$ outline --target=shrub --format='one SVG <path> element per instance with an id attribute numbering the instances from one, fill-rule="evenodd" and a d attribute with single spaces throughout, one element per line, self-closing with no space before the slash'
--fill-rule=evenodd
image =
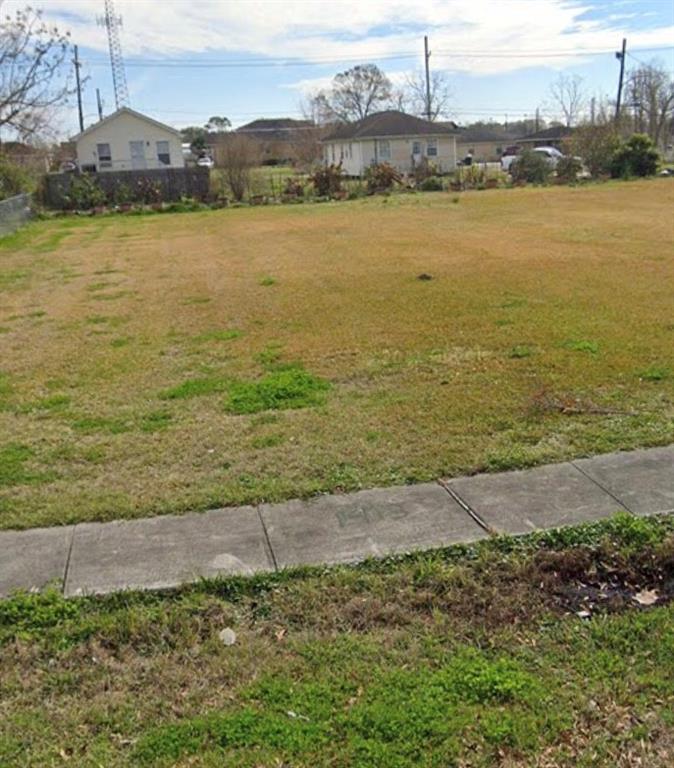
<path id="1" fill-rule="evenodd" d="M 399 173 L 394 167 L 385 162 L 372 165 L 367 168 L 365 173 L 365 177 L 368 193 L 372 194 L 378 192 L 388 191 L 397 183 L 401 183 L 402 179 Z"/>
<path id="2" fill-rule="evenodd" d="M 95 179 L 86 175 L 72 175 L 70 186 L 68 193 L 65 197 L 68 208 L 75 210 L 85 210 L 105 204 L 107 200 L 105 192 L 100 187 Z"/>
<path id="3" fill-rule="evenodd" d="M 337 193 L 342 191 L 343 174 L 341 163 L 322 166 L 316 169 L 310 178 L 311 181 L 314 186 L 316 194 L 321 197 L 329 197 Z"/>
<path id="4" fill-rule="evenodd" d="M 413 176 L 417 185 L 420 185 L 422 181 L 430 177 L 437 175 L 437 167 L 424 156 L 414 168 L 413 172 Z"/>
<path id="5" fill-rule="evenodd" d="M 465 166 L 461 171 L 461 176 L 465 185 L 470 186 L 475 186 L 476 187 L 482 185 L 486 182 L 487 176 L 484 167 L 476 165 Z"/>
<path id="6" fill-rule="evenodd" d="M 283 195 L 287 197 L 292 197 L 299 198 L 303 197 L 304 191 L 304 187 L 302 181 L 295 177 L 288 177 L 285 182 L 283 190 Z"/>
<path id="7" fill-rule="evenodd" d="M 222 143 L 218 157 L 219 163 L 222 167 L 223 177 L 234 200 L 240 202 L 250 189 L 251 175 L 251 170 L 259 161 L 259 147 L 250 137 L 234 133 L 226 136 Z"/>
<path id="8" fill-rule="evenodd" d="M 572 154 L 580 156 L 590 174 L 594 177 L 611 172 L 611 168 L 614 157 L 620 146 L 620 139 L 613 125 L 593 125 L 589 124 L 580 126 L 576 129 L 570 142 L 570 150 Z"/>
<path id="9" fill-rule="evenodd" d="M 430 176 L 422 181 L 419 185 L 419 189 L 426 192 L 433 191 L 441 191 L 444 189 L 442 179 L 436 176 Z"/>
<path id="10" fill-rule="evenodd" d="M 557 177 L 561 180 L 567 182 L 572 182 L 576 181 L 578 175 L 582 169 L 582 164 L 578 158 L 570 156 L 565 156 L 559 160 L 556 167 Z"/>
<path id="11" fill-rule="evenodd" d="M 135 199 L 146 204 L 159 203 L 162 199 L 162 188 L 160 184 L 147 177 L 140 178 L 136 185 L 136 190 L 134 196 Z"/>
<path id="12" fill-rule="evenodd" d="M 27 175 L 22 168 L 14 164 L 6 157 L 0 155 L 0 201 L 28 190 L 29 186 L 29 180 Z"/>
<path id="13" fill-rule="evenodd" d="M 547 182 L 551 173 L 551 168 L 546 159 L 542 154 L 529 150 L 524 150 L 513 163 L 511 167 L 511 175 L 514 181 L 526 181 L 532 183 L 543 184 Z"/>
<path id="14" fill-rule="evenodd" d="M 634 134 L 615 152 L 611 166 L 611 175 L 615 178 L 626 178 L 632 176 L 642 177 L 654 175 L 657 170 L 659 155 L 650 137 L 644 134 Z"/>

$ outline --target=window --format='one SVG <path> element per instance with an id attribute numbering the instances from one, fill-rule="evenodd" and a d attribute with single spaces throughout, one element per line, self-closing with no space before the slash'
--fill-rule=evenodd
<path id="1" fill-rule="evenodd" d="M 100 168 L 112 168 L 112 161 L 110 145 L 109 143 L 97 143 L 97 149 L 98 163 Z"/>
<path id="2" fill-rule="evenodd" d="M 432 156 L 437 156 L 438 152 L 437 143 L 437 139 L 430 139 L 427 141 L 426 152 L 427 156 L 431 157 Z"/>
<path id="3" fill-rule="evenodd" d="M 422 152 L 421 141 L 417 140 L 414 140 L 413 143 L 412 150 L 412 154 L 415 155 L 421 155 Z"/>
<path id="4" fill-rule="evenodd" d="M 390 142 L 387 140 L 378 140 L 378 156 L 379 160 L 389 160 L 391 157 Z"/>
<path id="5" fill-rule="evenodd" d="M 169 141 L 156 141 L 157 151 L 157 158 L 160 164 L 165 165 L 170 165 L 170 158 Z"/>

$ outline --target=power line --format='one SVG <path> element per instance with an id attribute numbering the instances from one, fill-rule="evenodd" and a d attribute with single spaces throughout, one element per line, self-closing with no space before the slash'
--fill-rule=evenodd
<path id="1" fill-rule="evenodd" d="M 204 61 L 193 59 L 127 59 L 125 63 L 128 67 L 198 69 L 221 68 L 273 68 L 299 66 L 321 66 L 361 61 L 371 59 L 379 61 L 409 58 L 420 58 L 417 52 L 394 52 L 385 54 L 367 53 L 357 56 L 334 57 L 286 58 L 255 58 L 235 60 L 216 60 Z M 435 53 L 445 58 L 456 59 L 474 58 L 487 59 L 505 59 L 578 58 L 613 55 L 613 50 L 580 50 L 538 51 L 530 50 L 523 52 L 503 51 L 460 51 L 444 49 L 436 49 Z M 634 49 L 638 53 L 674 51 L 674 46 L 661 46 L 650 48 Z M 92 66 L 107 66 L 108 62 L 101 59 L 90 59 L 86 62 Z"/>

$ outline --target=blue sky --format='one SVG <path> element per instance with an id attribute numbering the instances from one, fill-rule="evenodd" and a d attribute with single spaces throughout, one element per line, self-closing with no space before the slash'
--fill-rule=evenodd
<path id="1" fill-rule="evenodd" d="M 375 62 L 396 82 L 422 65 L 423 35 L 429 35 L 432 52 L 431 67 L 447 74 L 453 92 L 452 115 L 460 124 L 477 119 L 531 116 L 538 106 L 545 117 L 557 117 L 548 89 L 561 72 L 580 75 L 588 96 L 614 95 L 619 67 L 614 55 L 624 35 L 628 41 L 628 67 L 656 59 L 674 71 L 674 2 L 670 0 L 401 0 L 266 0 L 116 0 L 117 12 L 123 16 L 122 40 L 132 107 L 178 127 L 204 123 L 210 115 L 227 115 L 236 126 L 257 117 L 300 116 L 301 97 L 328 83 L 334 74 L 358 63 Z M 87 124 L 96 120 L 95 88 L 101 88 L 107 114 L 115 109 L 105 34 L 95 18 L 103 12 L 103 0 L 33 0 L 49 20 L 71 31 L 73 42 L 78 44 L 87 81 L 83 100 Z M 63 118 L 61 129 L 65 134 L 77 127 L 74 108 Z M 3 11 L 24 5 L 16 0 L 5 0 Z"/>

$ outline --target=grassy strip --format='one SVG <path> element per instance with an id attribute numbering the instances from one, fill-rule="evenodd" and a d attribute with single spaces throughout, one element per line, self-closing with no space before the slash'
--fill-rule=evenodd
<path id="1" fill-rule="evenodd" d="M 302 569 L 250 578 L 214 580 L 162 594 L 131 593 L 66 601 L 53 591 L 42 595 L 20 594 L 0 606 L 0 765 L 47 765 L 66 757 L 72 765 L 327 766 L 596 766 L 667 765 L 673 725 L 674 613 L 670 604 L 674 571 L 674 518 L 645 519 L 620 514 L 609 521 L 520 538 L 500 538 L 468 546 L 333 569 Z M 238 641 L 228 648 L 218 638 L 223 626 L 234 627 Z M 656 607 L 641 608 L 634 595 L 657 595 Z"/>

